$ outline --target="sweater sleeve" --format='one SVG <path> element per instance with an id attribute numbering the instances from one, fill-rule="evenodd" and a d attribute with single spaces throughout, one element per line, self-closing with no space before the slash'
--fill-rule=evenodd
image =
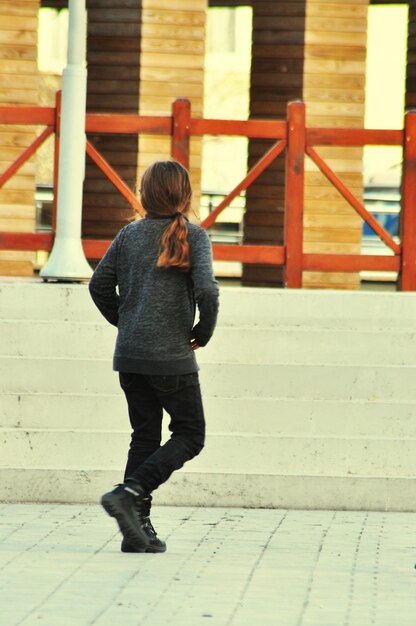
<path id="1" fill-rule="evenodd" d="M 219 291 L 218 284 L 214 277 L 212 261 L 212 247 L 206 231 L 202 229 L 198 229 L 198 235 L 194 244 L 191 248 L 191 268 L 190 273 L 193 286 L 193 295 L 199 311 L 199 320 L 193 329 L 192 334 L 198 345 L 202 347 L 206 345 L 212 336 L 216 325 L 219 305 Z"/>
<path id="2" fill-rule="evenodd" d="M 120 243 L 122 230 L 120 231 L 101 260 L 94 272 L 89 284 L 89 292 L 95 304 L 101 313 L 108 322 L 115 326 L 118 324 L 118 316 L 119 298 L 116 289 L 118 283 L 117 272 L 117 262 L 118 250 Z"/>

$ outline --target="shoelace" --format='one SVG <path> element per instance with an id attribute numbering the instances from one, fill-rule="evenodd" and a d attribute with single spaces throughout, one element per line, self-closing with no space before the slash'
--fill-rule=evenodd
<path id="1" fill-rule="evenodd" d="M 150 532 L 152 534 L 156 537 L 157 537 L 157 534 L 150 520 L 150 518 L 147 518 L 145 525 L 145 526 Z"/>

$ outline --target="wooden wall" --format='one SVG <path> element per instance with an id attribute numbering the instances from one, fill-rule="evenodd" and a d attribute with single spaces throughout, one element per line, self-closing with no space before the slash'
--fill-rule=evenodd
<path id="1" fill-rule="evenodd" d="M 289 100 L 301 99 L 307 103 L 307 124 L 325 127 L 364 127 L 366 33 L 367 25 L 367 0 L 308 0 L 304 2 L 253 2 L 253 51 L 250 117 L 284 117 Z M 360 248 L 362 221 L 313 165 L 307 160 L 306 167 L 304 252 L 326 252 L 359 253 Z M 281 243 L 283 234 L 284 178 L 284 160 L 279 158 L 247 192 L 247 209 L 244 226 L 244 238 L 247 243 Z M 362 149 L 348 148 L 318 148 L 319 152 L 358 196 L 362 196 Z M 303 278 L 304 286 L 327 288 L 359 288 L 359 274 L 305 272 Z M 278 285 L 282 283 L 282 271 L 264 266 L 245 266 L 242 280 L 248 285 Z M 266 150 L 269 141 L 250 141 L 249 154 L 249 167 Z"/>
<path id="2" fill-rule="evenodd" d="M 409 16 L 408 45 L 406 81 L 406 98 L 405 103 L 406 109 L 416 109 L 416 0 L 412 0 L 409 4 Z"/>
<path id="3" fill-rule="evenodd" d="M 88 64 L 87 111 L 102 112 L 137 113 L 139 106 L 140 72 L 139 60 L 141 35 L 141 0 L 87 0 L 88 20 L 87 59 Z M 134 214 L 128 203 L 87 156 L 83 201 L 83 222 L 82 229 L 84 237 L 113 238 L 118 231 Z M 115 135 L 89 135 L 90 140 L 124 179 L 133 190 L 136 185 L 137 161 L 137 136 Z"/>
<path id="4" fill-rule="evenodd" d="M 201 118 L 203 110 L 204 59 L 205 49 L 205 31 L 207 0 L 142 0 L 142 28 L 141 39 L 139 112 L 144 115 L 170 115 L 172 103 L 177 97 L 188 98 L 192 101 L 192 116 Z M 139 138 L 139 178 L 148 165 L 156 159 L 170 158 L 170 138 L 144 135 Z M 194 196 L 192 206 L 195 213 L 199 213 L 201 166 L 201 138 L 193 138 L 191 142 L 190 172 Z"/>
<path id="5" fill-rule="evenodd" d="M 303 99 L 307 106 L 307 126 L 359 128 L 364 127 L 366 41 L 368 0 L 349 0 L 341 2 L 330 0 L 308 0 L 307 7 Z M 311 162 L 307 161 L 306 166 L 304 252 L 311 252 L 355 254 L 360 252 L 362 220 Z M 320 154 L 354 193 L 360 198 L 363 190 L 363 152 L 361 148 L 322 147 L 317 149 Z M 359 274 L 304 272 L 303 284 L 307 287 L 359 289 Z"/>
<path id="6" fill-rule="evenodd" d="M 250 93 L 250 118 L 275 119 L 286 117 L 287 101 L 302 98 L 304 63 L 304 35 L 306 6 L 304 1 L 288 2 L 270 0 L 253 3 L 252 63 Z M 244 220 L 244 242 L 258 244 L 281 244 L 283 240 L 285 157 L 281 154 L 267 169 L 247 191 L 246 213 Z M 245 265 L 243 272 L 243 284 L 248 285 L 282 285 L 282 269 L 269 266 L 255 266 Z M 265 153 L 272 143 L 267 140 L 250 140 L 248 162 L 250 168 Z"/>
<path id="7" fill-rule="evenodd" d="M 1 0 L 0 5 L 0 105 L 27 105 L 38 104 L 38 79 L 36 55 L 37 37 L 37 13 L 39 5 L 38 0 L 19 0 L 7 1 Z M 32 159 L 22 167 L 0 191 L 0 231 L 33 232 L 35 225 L 35 165 Z M 0 125 L 0 171 L 4 171 L 34 139 L 36 129 L 26 126 L 16 126 Z M 0 251 L 0 275 L 17 275 L 30 276 L 33 272 L 34 254 L 29 252 Z"/>
<path id="8" fill-rule="evenodd" d="M 88 80 L 87 111 L 135 113 L 146 115 L 170 115 L 173 101 L 180 96 L 192 99 L 193 115 L 202 116 L 203 96 L 203 79 L 206 0 L 195 0 L 191 4 L 185 0 L 87 0 L 88 16 Z M 113 237 L 124 223 L 134 215 L 128 204 L 92 163 L 88 159 L 84 189 L 83 235 L 91 237 Z M 145 167 L 157 159 L 170 158 L 170 138 L 149 135 L 135 136 L 95 136 L 89 138 L 134 190 Z M 194 209 L 198 212 L 200 191 L 201 139 L 191 141 L 191 175 L 194 191 Z"/>

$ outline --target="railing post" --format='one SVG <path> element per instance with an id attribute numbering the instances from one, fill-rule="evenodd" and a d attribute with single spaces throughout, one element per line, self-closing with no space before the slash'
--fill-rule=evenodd
<path id="1" fill-rule="evenodd" d="M 285 286 L 291 288 L 302 288 L 303 225 L 304 187 L 305 134 L 305 104 L 299 101 L 288 103 L 287 116 L 287 140 L 286 163 L 285 194 L 285 209 L 284 240 L 286 253 L 285 268 Z"/>
<path id="2" fill-rule="evenodd" d="M 52 218 L 52 230 L 54 235 L 56 232 L 57 211 L 58 193 L 58 183 L 59 179 L 58 175 L 59 171 L 59 156 L 60 134 L 61 112 L 62 91 L 60 90 L 56 92 L 55 101 L 55 126 L 54 149 L 54 158 L 53 181 L 53 195 Z"/>
<path id="3" fill-rule="evenodd" d="M 187 169 L 189 169 L 190 161 L 189 153 L 190 151 L 190 133 L 191 111 L 191 102 L 187 99 L 178 99 L 173 102 L 172 109 L 172 129 L 171 152 L 172 158 L 178 161 Z"/>
<path id="4" fill-rule="evenodd" d="M 403 291 L 416 291 L 416 111 L 408 111 L 405 116 L 403 159 L 402 206 L 400 225 L 400 231 L 402 251 L 401 258 L 401 268 L 399 284 L 399 288 Z"/>

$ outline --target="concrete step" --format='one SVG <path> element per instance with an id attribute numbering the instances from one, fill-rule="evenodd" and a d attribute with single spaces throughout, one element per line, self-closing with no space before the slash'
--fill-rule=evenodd
<path id="1" fill-rule="evenodd" d="M 173 474 L 170 480 L 154 492 L 154 504 L 185 506 L 223 506 L 301 509 L 323 509 L 393 511 L 414 511 L 415 479 L 397 478 L 355 477 L 263 474 L 239 474 L 216 472 L 204 474 L 183 469 Z M 120 472 L 112 470 L 56 469 L 32 469 L 29 477 L 27 470 L 21 469 L 0 469 L 0 489 L 3 502 L 99 502 L 100 496 L 121 480 Z"/>
<path id="2" fill-rule="evenodd" d="M 416 298 L 414 294 L 292 291 L 287 290 L 223 288 L 218 328 L 212 343 L 198 354 L 208 429 L 207 445 L 201 455 L 177 474 L 155 494 L 165 503 L 240 506 L 273 506 L 415 510 L 413 495 L 415 487 L 416 405 Z M 91 501 L 121 479 L 129 438 L 127 411 L 111 361 L 116 330 L 105 323 L 91 301 L 86 285 L 57 285 L 21 282 L 0 283 L 0 428 L 0 498 L 14 500 Z"/>
<path id="3" fill-rule="evenodd" d="M 253 364 L 205 363 L 200 374 L 202 386 L 206 397 L 257 397 L 276 398 L 280 397 L 321 399 L 390 400 L 396 399 L 407 402 L 416 402 L 416 366 L 389 366 L 321 365 Z M 116 373 L 112 372 L 108 360 L 5 357 L 0 359 L 0 392 L 15 393 L 58 392 L 67 393 L 119 393 L 119 388 Z"/>
<path id="4" fill-rule="evenodd" d="M 326 290 L 320 291 L 246 288 L 232 287 L 222 287 L 219 323 L 226 326 L 245 325 L 262 327 L 267 326 L 300 326 L 341 329 L 370 329 L 377 330 L 391 328 L 415 330 L 416 310 L 416 299 L 413 293 L 369 292 L 347 292 Z M 1 318 L 6 319 L 74 320 L 88 322 L 103 321 L 91 300 L 86 285 L 45 284 L 41 282 L 0 282 L 0 302 Z"/>
<path id="5" fill-rule="evenodd" d="M 416 437 L 415 403 L 399 401 L 357 400 L 248 397 L 244 398 L 208 397 L 204 395 L 204 405 L 208 431 L 243 432 L 292 436 L 325 436 L 411 438 Z M 46 392 L 42 393 L 6 393 L 2 395 L 0 407 L 0 426 L 6 428 L 29 429 L 58 429 L 120 431 L 129 432 L 129 427 L 126 402 L 122 394 L 71 394 Z"/>
<path id="6" fill-rule="evenodd" d="M 344 329 L 340 330 L 298 327 L 294 328 L 281 327 L 261 328 L 251 326 L 219 327 L 209 345 L 197 353 L 198 361 L 202 364 L 216 361 L 222 363 L 262 363 L 319 364 L 416 365 L 416 331 L 394 329 L 389 332 L 374 330 L 361 331 Z M 88 358 L 112 359 L 117 329 L 105 323 L 69 321 L 56 321 L 52 324 L 43 320 L 0 320 L 0 356 Z"/>
<path id="7" fill-rule="evenodd" d="M 205 450 L 192 461 L 192 472 L 215 472 L 247 474 L 258 473 L 260 466 L 264 474 L 270 474 L 331 476 L 335 473 L 339 476 L 399 477 L 416 478 L 416 467 L 414 461 L 416 453 L 416 439 L 363 438 L 351 437 L 282 437 L 274 435 L 255 435 L 251 433 L 208 433 Z M 0 429 L 0 467 L 27 469 L 33 468 L 82 469 L 86 470 L 103 469 L 123 470 L 130 436 L 124 432 L 56 430 L 44 430 Z"/>

